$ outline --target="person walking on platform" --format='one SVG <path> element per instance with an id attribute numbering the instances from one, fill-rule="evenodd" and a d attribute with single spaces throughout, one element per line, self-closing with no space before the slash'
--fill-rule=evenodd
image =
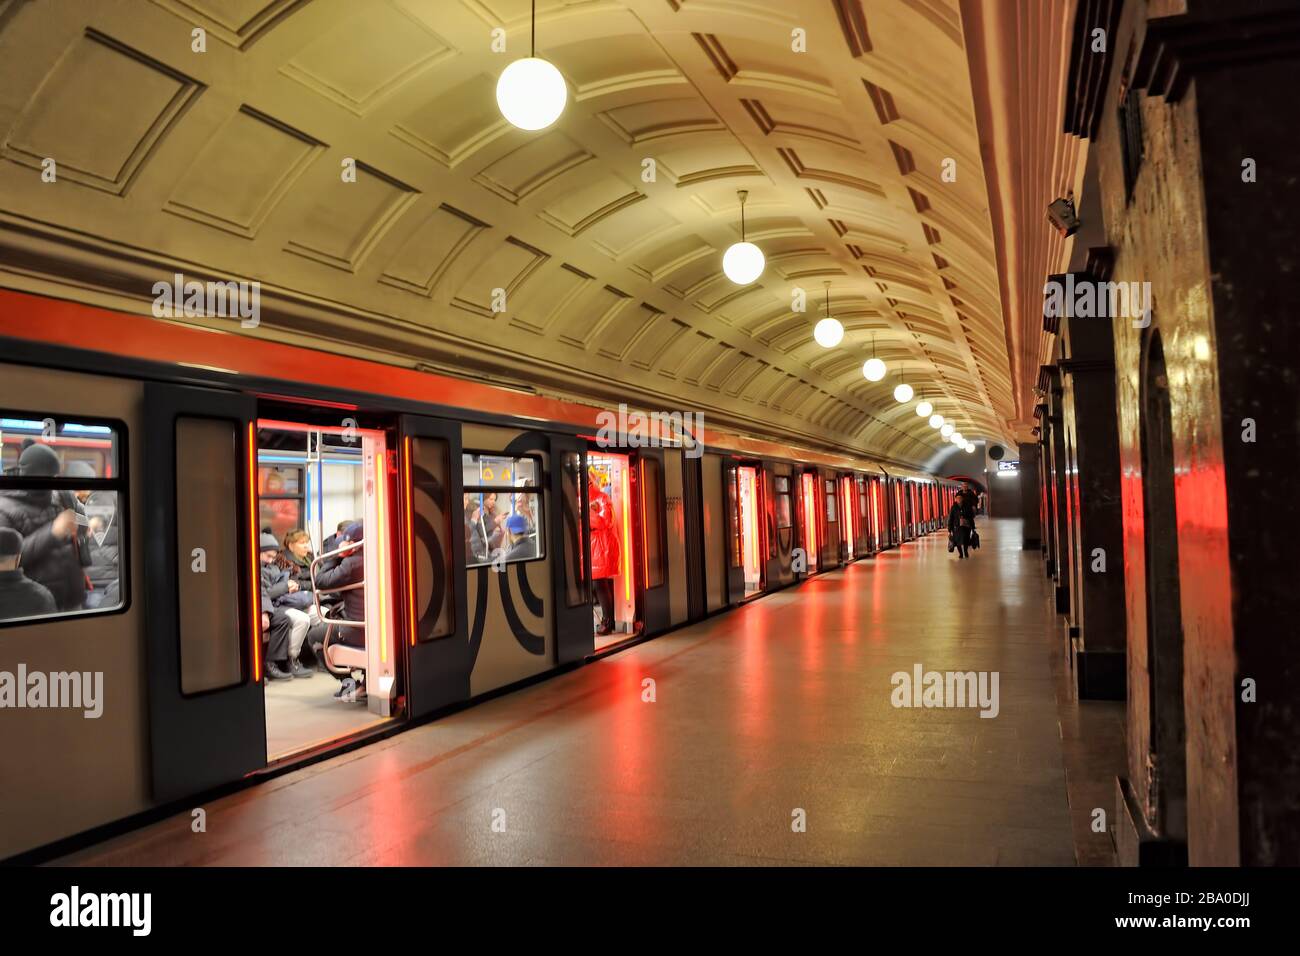
<path id="1" fill-rule="evenodd" d="M 950 550 L 957 550 L 960 560 L 969 557 L 971 537 L 974 532 L 974 523 L 975 513 L 969 497 L 959 494 L 954 501 L 948 517 L 948 529 L 950 534 L 951 544 Z"/>

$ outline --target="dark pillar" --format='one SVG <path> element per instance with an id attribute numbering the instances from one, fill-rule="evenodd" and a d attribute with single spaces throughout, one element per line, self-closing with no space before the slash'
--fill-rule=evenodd
<path id="1" fill-rule="evenodd" d="M 1126 618 L 1122 514 L 1112 324 L 1107 318 L 1065 318 L 1060 335 L 1064 430 L 1068 470 L 1067 484 L 1073 504 L 1070 515 L 1070 608 L 1069 639 L 1079 695 L 1082 699 L 1125 700 L 1126 655 Z M 1078 273 L 1074 282 L 1095 281 L 1089 273 Z"/>
<path id="2" fill-rule="evenodd" d="M 1042 537 L 1039 462 L 1039 447 L 1036 442 L 1019 444 L 1018 449 L 1020 464 L 1022 534 L 1022 545 L 1024 549 L 1040 549 Z"/>
<path id="3" fill-rule="evenodd" d="M 1047 407 L 1048 413 L 1044 420 L 1050 424 L 1050 438 L 1046 451 L 1052 510 L 1051 515 L 1053 552 L 1051 556 L 1055 591 L 1055 605 L 1058 613 L 1069 614 L 1069 524 L 1072 507 L 1067 480 L 1069 464 L 1066 449 L 1063 410 L 1063 389 L 1059 367 L 1048 367 Z"/>

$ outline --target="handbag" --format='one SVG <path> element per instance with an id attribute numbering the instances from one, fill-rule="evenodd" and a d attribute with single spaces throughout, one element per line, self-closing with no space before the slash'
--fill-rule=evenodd
<path id="1" fill-rule="evenodd" d="M 948 544 L 947 549 L 949 553 L 953 552 L 955 549 L 955 542 L 954 535 L 950 532 L 948 540 Z"/>
<path id="2" fill-rule="evenodd" d="M 978 549 L 980 546 L 979 536 L 977 531 L 972 528 L 970 535 L 970 539 L 969 546 L 974 549 Z"/>

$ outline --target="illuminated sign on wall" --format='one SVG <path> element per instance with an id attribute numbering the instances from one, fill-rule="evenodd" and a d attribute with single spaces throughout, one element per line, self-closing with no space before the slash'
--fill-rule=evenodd
<path id="1" fill-rule="evenodd" d="M 1011 461 L 1002 460 L 998 462 L 998 473 L 1014 473 L 1019 471 L 1019 460 Z"/>

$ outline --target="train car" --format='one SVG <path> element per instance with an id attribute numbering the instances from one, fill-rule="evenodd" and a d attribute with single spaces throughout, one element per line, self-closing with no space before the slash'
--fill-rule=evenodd
<path id="1" fill-rule="evenodd" d="M 950 496 L 952 482 L 875 463 L 718 432 L 668 434 L 653 447 L 627 430 L 602 431 L 602 409 L 350 357 L 0 290 L 0 523 L 18 521 L 61 570 L 45 611 L 0 608 L 0 693 L 6 675 L 13 700 L 2 712 L 7 759 L 0 763 L 0 858 L 13 857 L 165 807 L 213 789 L 308 760 L 737 605 L 901 543 L 942 524 L 917 502 Z"/>

